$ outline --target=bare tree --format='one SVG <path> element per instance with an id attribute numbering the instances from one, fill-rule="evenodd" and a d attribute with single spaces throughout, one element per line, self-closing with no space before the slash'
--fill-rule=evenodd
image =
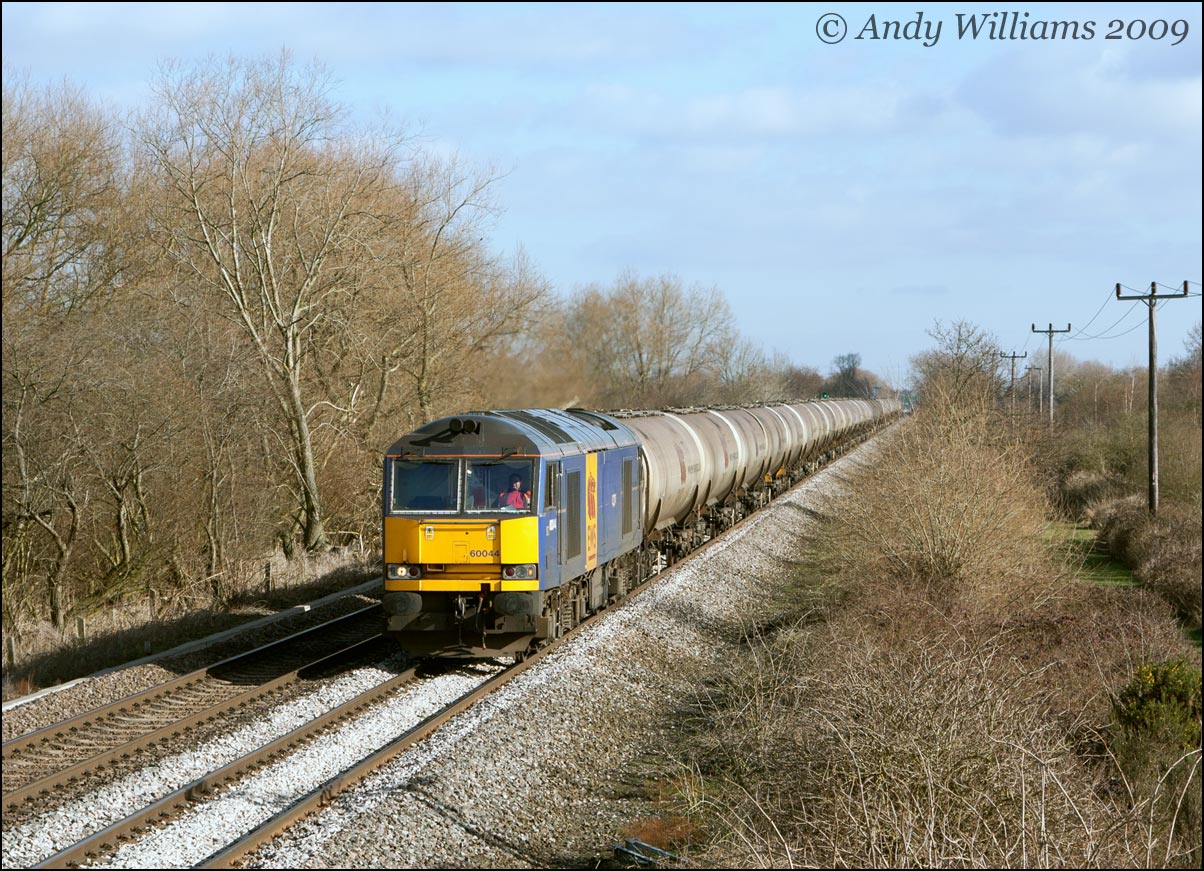
<path id="1" fill-rule="evenodd" d="M 23 78 L 6 76 L 3 94 L 3 311 L 5 319 L 23 314 L 53 316 L 70 312 L 113 286 L 113 279 L 124 266 L 122 247 L 113 243 L 114 212 L 119 196 L 119 149 L 114 127 L 101 111 L 70 86 L 34 91 Z"/>
<path id="2" fill-rule="evenodd" d="M 4 593 L 45 585 L 51 622 L 62 630 L 69 603 L 74 564 L 86 523 L 82 510 L 90 498 L 82 461 L 81 436 L 72 424 L 85 367 L 101 344 L 94 327 L 94 313 L 111 294 L 127 265 L 128 237 L 123 237 L 120 209 L 123 182 L 117 134 L 103 112 L 69 86 L 35 90 L 21 77 L 6 75 L 3 93 L 3 293 Z M 15 615 L 5 605 L 5 625 L 12 629 Z"/>
<path id="3" fill-rule="evenodd" d="M 936 348 L 918 355 L 911 360 L 916 382 L 916 388 L 924 402 L 947 402 L 955 406 L 960 405 L 978 406 L 984 403 L 993 404 L 1002 387 L 998 342 L 994 337 L 975 325 L 960 320 L 947 326 L 937 321 L 928 334 L 938 343 Z"/>
<path id="4" fill-rule="evenodd" d="M 777 401 L 803 398 L 816 395 L 822 379 L 815 370 L 798 367 L 782 354 L 767 355 L 759 346 L 747 338 L 739 337 L 720 344 L 717 350 L 717 383 L 714 392 L 706 397 L 706 401 L 732 404 Z"/>
<path id="5" fill-rule="evenodd" d="M 730 309 L 718 289 L 684 288 L 679 278 L 669 275 L 642 280 L 633 272 L 623 274 L 610 288 L 591 286 L 578 293 L 570 303 L 566 327 L 571 344 L 583 356 L 587 366 L 611 386 L 605 400 L 636 406 L 689 402 L 692 385 L 696 392 L 700 379 L 715 372 L 721 349 L 734 341 Z"/>
<path id="6" fill-rule="evenodd" d="M 864 372 L 860 369 L 861 359 L 860 354 L 850 352 L 845 354 L 839 355 L 833 360 L 834 373 L 827 383 L 827 390 L 831 395 L 855 398 L 869 398 L 872 394 L 872 385 Z"/>
<path id="7" fill-rule="evenodd" d="M 67 609 L 66 574 L 78 539 L 82 506 L 88 502 L 77 472 L 77 445 L 69 438 L 46 438 L 55 427 L 64 428 L 60 397 L 61 381 L 49 382 L 37 368 L 26 369 L 12 365 L 15 352 L 6 341 L 5 353 L 4 418 L 4 544 L 3 577 L 6 596 L 16 588 L 27 588 L 39 573 L 44 578 L 47 602 L 52 623 L 61 630 L 65 625 Z M 34 541 L 34 532 L 40 530 L 45 536 L 45 542 Z M 14 602 L 24 597 L 14 593 Z M 10 620 L 16 615 L 5 613 Z"/>
<path id="8" fill-rule="evenodd" d="M 344 126 L 339 108 L 329 99 L 330 78 L 317 67 L 297 71 L 284 53 L 275 62 L 230 61 L 217 70 L 166 68 L 155 88 L 159 113 L 145 128 L 142 142 L 168 196 L 154 228 L 162 248 L 179 266 L 197 301 L 238 324 L 254 348 L 287 430 L 305 548 L 317 549 L 326 543 L 310 422 L 318 406 L 305 392 L 311 337 L 322 329 L 341 299 L 356 292 L 357 269 L 384 227 L 383 200 L 392 185 L 402 142 L 398 136 L 368 137 L 354 134 Z"/>
<path id="9" fill-rule="evenodd" d="M 483 246 L 483 229 L 495 210 L 489 194 L 494 176 L 467 171 L 456 161 L 424 160 L 416 162 L 402 182 L 399 218 L 393 226 L 384 272 L 392 286 L 381 288 L 382 307 L 373 332 L 380 338 L 383 377 L 398 373 L 411 390 L 421 422 L 431 419 L 458 399 L 479 376 L 473 363 L 482 353 L 525 332 L 546 302 L 549 288 L 520 249 L 510 261 L 491 256 Z"/>
<path id="10" fill-rule="evenodd" d="M 1171 361 L 1169 366 L 1170 388 L 1167 399 L 1169 404 L 1182 404 L 1194 410 L 1197 424 L 1201 417 L 1201 387 L 1202 377 L 1201 334 L 1201 322 L 1197 321 L 1189 330 L 1185 342 L 1184 355 Z"/>
<path id="11" fill-rule="evenodd" d="M 824 379 L 816 369 L 806 366 L 799 366 L 784 359 L 779 366 L 783 383 L 783 390 L 782 397 L 786 399 L 802 399 L 817 396 L 821 390 Z"/>

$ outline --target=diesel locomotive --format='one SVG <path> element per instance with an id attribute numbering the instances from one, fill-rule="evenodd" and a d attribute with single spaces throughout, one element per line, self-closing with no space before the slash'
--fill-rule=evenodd
<path id="1" fill-rule="evenodd" d="M 386 452 L 382 498 L 385 606 L 389 632 L 411 654 L 471 658 L 512 655 L 518 660 L 628 591 L 656 568 L 670 563 L 759 507 L 830 456 L 901 414 L 896 400 L 827 400 L 738 407 L 607 413 L 574 408 L 474 412 L 436 420 L 397 440 Z"/>

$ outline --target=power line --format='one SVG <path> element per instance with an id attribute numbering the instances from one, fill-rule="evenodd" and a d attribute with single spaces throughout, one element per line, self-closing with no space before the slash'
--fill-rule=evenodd
<path id="1" fill-rule="evenodd" d="M 1129 317 L 1141 301 L 1136 302 L 1114 323 L 1096 335 L 1082 335 L 1095 320 L 1113 297 L 1113 293 L 1109 293 L 1104 304 L 1087 323 L 1073 334 L 1056 340 L 1058 345 L 1071 341 L 1110 340 L 1125 336 L 1140 328 L 1140 323 L 1115 334 L 1109 333 Z M 1203 285 L 1199 282 L 1189 280 L 1177 285 L 1170 285 L 1159 282 L 1152 283 L 1151 287 L 1182 288 L 1192 285 L 1199 287 Z M 1160 299 L 1190 297 L 1200 297 L 1204 294 L 1179 289 L 1172 297 L 1163 297 Z M 1131 291 L 1146 300 L 1147 294 L 1141 291 L 1119 283 L 1121 289 Z M 1023 352 L 1034 332 L 1030 332 L 1021 348 Z M 1160 302 L 1159 307 L 1165 306 L 1165 302 Z"/>
<path id="2" fill-rule="evenodd" d="M 1059 344 L 1066 341 L 1079 340 L 1077 341 L 1098 339 L 1113 338 L 1118 337 L 1105 335 L 1129 317 L 1130 314 L 1137 308 L 1140 303 L 1134 302 L 1132 306 L 1115 322 L 1097 335 L 1081 336 L 1077 333 L 1074 335 L 1058 340 Z M 1117 335 L 1123 335 L 1132 330 L 1129 330 Z"/>
<path id="3" fill-rule="evenodd" d="M 1106 295 L 1104 300 L 1100 307 L 1090 320 L 1085 324 L 1072 336 L 1067 337 L 1067 339 L 1059 340 L 1059 342 L 1073 339 L 1086 331 L 1086 330 L 1103 311 L 1112 298 L 1112 294 L 1110 290 Z M 1034 334 L 1030 332 L 1030 337 Z"/>

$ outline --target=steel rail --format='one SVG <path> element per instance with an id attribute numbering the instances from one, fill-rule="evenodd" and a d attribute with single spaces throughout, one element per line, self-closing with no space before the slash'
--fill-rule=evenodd
<path id="1" fill-rule="evenodd" d="M 446 708 L 431 715 L 402 735 L 316 788 L 221 850 L 194 866 L 198 868 L 236 868 L 249 855 L 333 800 L 338 794 L 350 788 L 427 738 L 447 722 L 511 681 L 585 627 L 633 599 L 648 588 L 669 568 L 677 568 L 701 555 L 759 513 L 753 511 L 728 527 L 720 535 L 712 537 L 672 564 L 663 566 L 658 558 L 655 570 L 614 603 L 586 618 L 559 638 L 465 694 Z M 832 458 L 843 454 L 848 448 L 865 441 L 871 433 L 859 433 L 841 450 L 831 450 Z M 787 492 L 802 484 L 810 476 L 802 476 Z"/>
<path id="2" fill-rule="evenodd" d="M 153 825 L 168 821 L 220 789 L 238 780 L 246 774 L 308 743 L 331 727 L 356 715 L 414 680 L 418 667 L 413 667 L 261 747 L 178 789 L 138 811 L 32 866 L 36 868 L 60 868 L 75 867 L 85 862 L 93 861 L 133 840 Z"/>
<path id="3" fill-rule="evenodd" d="M 16 805 L 42 794 L 49 794 L 56 787 L 63 786 L 89 774 L 103 770 L 105 766 L 130 756 L 143 749 L 170 738 L 177 737 L 200 724 L 245 706 L 255 699 L 299 678 L 301 672 L 318 669 L 359 654 L 381 640 L 384 634 L 378 634 L 281 675 L 267 683 L 250 689 L 230 699 L 139 737 L 127 743 L 9 793 L 4 796 L 5 804 Z"/>
<path id="4" fill-rule="evenodd" d="M 205 681 L 220 679 L 213 672 L 247 666 L 282 649 L 370 615 L 381 607 L 375 604 L 196 671 L 4 743 L 5 785 L 10 785 L 15 777 L 12 762 L 40 762 L 35 756 L 57 742 L 79 741 L 89 729 L 115 726 L 119 717 L 139 712 L 184 690 L 202 686 Z M 139 750 L 186 731 L 205 721 L 232 711 L 298 677 L 300 673 L 342 657 L 354 655 L 353 650 L 380 639 L 379 633 L 370 638 L 303 664 L 264 683 L 116 746 L 112 746 L 83 760 L 3 793 L 3 807 L 12 808 L 126 757 Z"/>
<path id="5" fill-rule="evenodd" d="M 585 619 L 563 635 L 468 692 L 443 709 L 430 715 L 410 730 L 317 787 L 235 841 L 198 864 L 198 868 L 236 867 L 242 860 L 374 772 L 431 735 L 443 725 L 526 671 L 580 630 L 643 593 L 670 567 L 675 568 L 697 557 L 759 513 L 753 511 L 674 562 L 662 564 L 660 557 L 654 563 L 655 569 L 618 600 Z M 413 680 L 414 667 L 280 738 L 167 795 L 147 807 L 31 867 L 40 868 L 74 867 L 113 851 L 135 839 L 153 825 L 167 821 L 258 767 L 310 741 L 336 724 L 354 716 L 382 700 Z M 879 428 L 857 435 L 848 443 L 824 452 L 830 461 L 878 432 Z M 789 490 L 802 484 L 809 475 L 803 475 Z"/>

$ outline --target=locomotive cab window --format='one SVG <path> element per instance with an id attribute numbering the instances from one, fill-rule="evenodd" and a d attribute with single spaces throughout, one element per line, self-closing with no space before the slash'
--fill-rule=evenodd
<path id="1" fill-rule="evenodd" d="M 455 512 L 458 507 L 457 476 L 458 461 L 415 461 L 392 459 L 390 480 L 391 484 L 389 504 L 392 512 L 422 511 L 427 512 Z"/>
<path id="2" fill-rule="evenodd" d="M 486 512 L 527 513 L 533 508 L 532 501 L 534 474 L 534 464 L 531 460 L 490 461 L 470 461 L 466 463 L 464 488 L 465 496 L 465 510 L 469 512 Z"/>

